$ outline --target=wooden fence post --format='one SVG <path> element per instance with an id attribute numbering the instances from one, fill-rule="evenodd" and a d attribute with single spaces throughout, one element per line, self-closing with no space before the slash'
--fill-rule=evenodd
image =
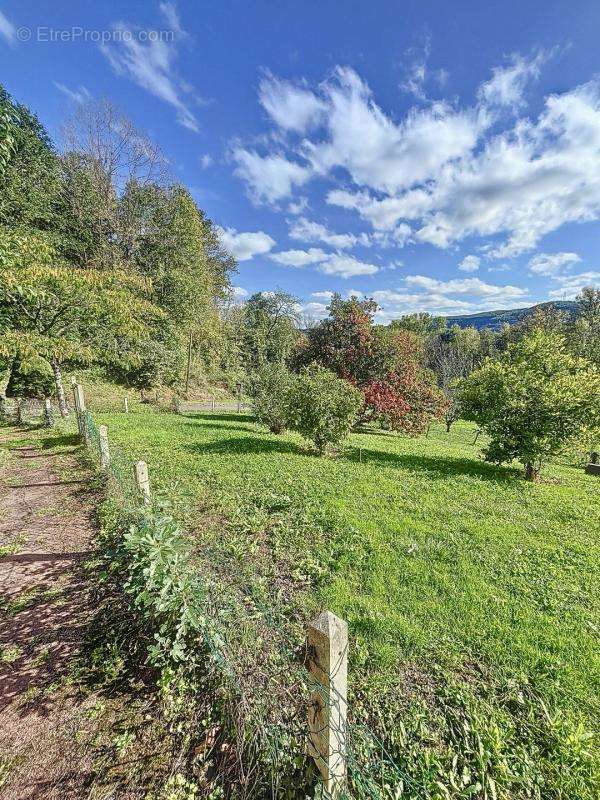
<path id="1" fill-rule="evenodd" d="M 102 469 L 107 470 L 110 465 L 110 454 L 108 438 L 108 430 L 106 425 L 100 425 L 98 429 L 99 433 L 100 462 Z"/>
<path id="2" fill-rule="evenodd" d="M 53 417 L 51 399 L 48 397 L 44 399 L 44 427 L 48 428 L 52 428 L 54 425 L 54 421 Z"/>
<path id="3" fill-rule="evenodd" d="M 23 415 L 24 401 L 20 398 L 15 398 L 16 408 L 16 421 L 18 425 L 24 424 L 24 413 Z"/>
<path id="4" fill-rule="evenodd" d="M 241 400 L 242 384 L 238 382 L 237 385 L 237 413 L 239 414 L 241 411 Z"/>
<path id="5" fill-rule="evenodd" d="M 214 414 L 215 410 L 215 399 L 213 395 L 211 403 L 211 410 Z"/>
<path id="6" fill-rule="evenodd" d="M 150 505 L 151 500 L 148 470 L 147 464 L 143 461 L 137 461 L 134 466 L 134 472 L 136 484 L 144 505 Z"/>
<path id="7" fill-rule="evenodd" d="M 86 446 L 90 446 L 90 437 L 86 419 L 86 410 L 84 390 L 81 384 L 75 383 L 73 386 L 74 400 L 78 424 L 79 433 Z"/>
<path id="8" fill-rule="evenodd" d="M 325 611 L 307 625 L 307 664 L 312 680 L 312 688 L 308 710 L 309 750 L 322 776 L 325 789 L 334 800 L 344 792 L 346 782 L 347 702 L 347 676 L 348 634 L 347 623 L 329 611 Z"/>
<path id="9" fill-rule="evenodd" d="M 125 413 L 127 413 L 129 412 L 129 408 L 128 399 L 126 395 L 124 398 L 124 409 Z"/>

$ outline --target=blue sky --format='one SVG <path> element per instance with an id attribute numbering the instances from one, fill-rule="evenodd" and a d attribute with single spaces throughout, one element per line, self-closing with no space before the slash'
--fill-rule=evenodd
<path id="1" fill-rule="evenodd" d="M 598 2 L 449 2 L 259 1 L 74 3 L 0 0 L 0 76 L 10 93 L 35 111 L 58 143 L 61 123 L 74 105 L 90 97 L 107 96 L 162 146 L 175 174 L 223 231 L 224 240 L 238 258 L 237 295 L 279 287 L 299 296 L 307 316 L 323 316 L 331 290 L 373 296 L 381 305 L 381 322 L 417 310 L 451 314 L 529 305 L 542 300 L 572 298 L 583 285 L 600 283 L 597 239 L 600 227 L 600 9 Z"/>

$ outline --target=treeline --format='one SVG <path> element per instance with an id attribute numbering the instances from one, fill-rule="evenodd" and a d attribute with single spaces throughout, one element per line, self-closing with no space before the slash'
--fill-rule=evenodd
<path id="1" fill-rule="evenodd" d="M 52 373 L 62 414 L 66 413 L 62 373 L 64 366 L 100 365 L 117 381 L 144 390 L 157 385 L 179 386 L 185 379 L 190 353 L 207 372 L 219 366 L 227 334 L 221 308 L 230 296 L 230 276 L 237 264 L 222 246 L 215 226 L 198 207 L 187 189 L 170 178 L 167 161 L 155 144 L 105 100 L 82 105 L 65 127 L 65 148 L 59 154 L 37 118 L 0 88 L 0 302 L 1 356 L 11 372 L 10 389 L 16 383 L 32 397 L 47 392 L 48 371 Z"/>

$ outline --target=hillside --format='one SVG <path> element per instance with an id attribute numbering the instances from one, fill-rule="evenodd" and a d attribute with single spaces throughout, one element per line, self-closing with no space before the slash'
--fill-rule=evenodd
<path id="1" fill-rule="evenodd" d="M 505 323 L 513 325 L 541 308 L 554 308 L 565 312 L 572 316 L 576 314 L 577 303 L 573 301 L 555 301 L 536 305 L 526 308 L 480 312 L 476 314 L 451 316 L 447 317 L 448 326 L 457 325 L 462 328 L 471 327 L 478 329 L 488 328 L 494 331 L 500 330 Z"/>

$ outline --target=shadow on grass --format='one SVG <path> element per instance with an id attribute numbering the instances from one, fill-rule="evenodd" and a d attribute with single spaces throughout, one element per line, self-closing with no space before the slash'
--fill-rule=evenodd
<path id="1" fill-rule="evenodd" d="M 41 441 L 40 445 L 43 450 L 45 450 L 68 446 L 73 447 L 80 446 L 81 442 L 78 434 L 71 434 L 48 435 Z"/>
<path id="2" fill-rule="evenodd" d="M 181 415 L 189 419 L 203 421 L 244 422 L 248 423 L 252 421 L 252 417 L 248 414 L 235 412 L 227 413 L 197 412 L 188 412 Z"/>
<path id="3" fill-rule="evenodd" d="M 253 454 L 258 455 L 279 453 L 284 454 L 307 455 L 307 451 L 294 443 L 283 440 L 278 441 L 268 438 L 259 438 L 255 436 L 240 438 L 230 438 L 206 444 L 198 443 L 187 445 L 185 448 L 193 452 L 206 453 L 220 453 Z"/>
<path id="4" fill-rule="evenodd" d="M 390 453 L 376 450 L 361 448 L 348 448 L 342 458 L 353 463 L 362 461 L 363 464 L 380 464 L 384 466 L 399 467 L 413 471 L 425 472 L 433 479 L 443 479 L 450 476 L 463 474 L 503 483 L 521 483 L 521 471 L 514 467 L 505 467 L 474 459 L 446 456 L 438 456 L 434 457 L 422 455 Z"/>

